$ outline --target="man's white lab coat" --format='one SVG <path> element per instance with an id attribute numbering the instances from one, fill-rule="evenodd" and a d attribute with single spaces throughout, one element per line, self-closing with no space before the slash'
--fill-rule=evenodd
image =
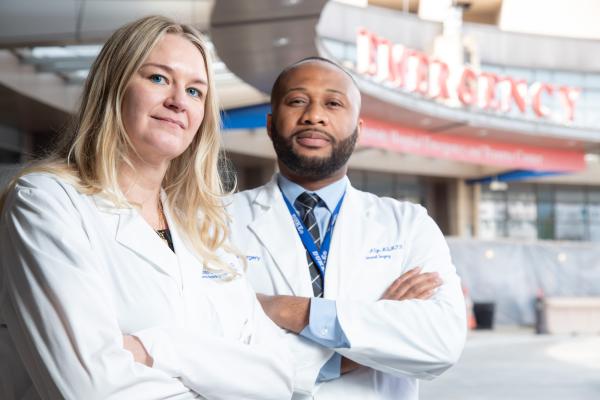
<path id="1" fill-rule="evenodd" d="M 164 204 L 176 252 L 169 249 L 136 210 L 116 208 L 98 196 L 82 195 L 66 182 L 47 174 L 31 174 L 22 178 L 7 200 L 0 227 L 0 324 L 9 326 L 0 328 L 0 398 L 7 400 L 26 398 L 66 399 L 188 399 L 202 396 L 209 399 L 289 399 L 293 389 L 311 390 L 316 375 L 303 375 L 285 343 L 284 334 L 264 314 L 246 280 L 242 277 L 226 283 L 220 275 L 203 271 L 202 263 L 192 254 L 169 215 L 169 206 Z M 131 354 L 123 348 L 122 334 L 138 335 L 155 361 L 152 369 L 135 362 Z M 237 268 L 240 260 L 223 252 L 222 258 Z"/>
<path id="2" fill-rule="evenodd" d="M 442 234 L 434 222 L 420 206 L 359 191 L 349 186 L 334 230 L 325 276 L 325 298 L 336 300 L 339 322 L 351 345 L 348 349 L 336 349 L 340 354 L 366 366 L 320 386 L 314 395 L 314 399 L 374 400 L 389 399 L 412 400 L 419 398 L 417 379 L 432 379 L 456 362 L 463 348 L 466 334 L 465 307 L 459 280 L 451 261 L 449 251 Z M 247 275 L 257 293 L 284 294 L 312 297 L 312 290 L 305 252 L 275 179 L 265 186 L 236 194 L 229 207 L 232 218 L 232 242 L 248 257 Z M 437 271 L 444 283 L 430 300 L 378 301 L 387 287 L 404 272 L 420 265 L 424 272 Z"/>

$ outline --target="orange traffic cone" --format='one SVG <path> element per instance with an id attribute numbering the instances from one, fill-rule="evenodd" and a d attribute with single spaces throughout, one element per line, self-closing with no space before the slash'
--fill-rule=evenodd
<path id="1" fill-rule="evenodd" d="M 462 289 L 465 300 L 466 307 L 467 325 L 468 329 L 472 330 L 476 329 L 477 325 L 473 310 L 473 303 L 469 295 L 469 293 L 468 289 L 464 286 L 463 285 Z"/>

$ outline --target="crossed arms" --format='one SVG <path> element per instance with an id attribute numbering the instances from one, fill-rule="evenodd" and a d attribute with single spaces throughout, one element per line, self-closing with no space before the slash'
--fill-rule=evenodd
<path id="1" fill-rule="evenodd" d="M 309 323 L 310 311 L 310 298 L 286 295 L 272 295 L 256 294 L 266 314 L 280 327 L 298 334 L 304 330 Z M 416 267 L 398 277 L 383 293 L 380 300 L 399 301 L 413 299 L 419 299 L 424 300 L 430 298 L 434 292 L 442 283 L 437 273 L 433 272 L 421 273 L 421 267 Z M 341 362 L 340 373 L 345 374 L 362 366 L 346 357 L 342 357 Z"/>

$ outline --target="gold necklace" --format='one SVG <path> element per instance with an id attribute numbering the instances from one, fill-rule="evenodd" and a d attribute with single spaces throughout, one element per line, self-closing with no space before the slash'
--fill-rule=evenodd
<path id="1" fill-rule="evenodd" d="M 155 230 L 156 232 L 162 240 L 168 241 L 166 234 L 168 230 L 168 226 L 166 220 L 162 203 L 162 201 L 159 201 L 158 214 L 159 212 L 159 229 Z"/>
<path id="2" fill-rule="evenodd" d="M 159 230 L 162 230 L 167 229 L 167 225 L 163 207 L 162 203 L 163 202 L 159 200 L 158 207 L 159 221 L 160 227 L 159 225 Z"/>
<path id="3" fill-rule="evenodd" d="M 162 229 L 157 230 L 155 231 L 158 235 L 164 242 L 173 252 L 175 251 L 173 245 L 171 234 L 168 225 L 164 211 L 163 206 L 161 201 L 159 201 L 159 217 Z"/>

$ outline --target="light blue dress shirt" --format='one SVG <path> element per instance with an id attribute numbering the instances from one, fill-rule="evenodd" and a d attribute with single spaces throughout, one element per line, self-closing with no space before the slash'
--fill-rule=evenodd
<path id="1" fill-rule="evenodd" d="M 309 325 L 301 331 L 300 335 L 321 345 L 330 348 L 346 348 L 350 345 L 338 321 L 335 300 L 312 297 L 311 301 Z M 316 206 L 314 210 L 322 241 L 327 230 L 332 212 L 344 194 L 348 183 L 347 176 L 327 186 L 311 193 L 315 193 L 324 201 Z M 277 180 L 283 194 L 294 207 L 296 198 L 307 190 L 278 173 Z M 341 355 L 334 353 L 330 360 L 323 366 L 318 377 L 318 381 L 326 381 L 340 377 Z"/>

